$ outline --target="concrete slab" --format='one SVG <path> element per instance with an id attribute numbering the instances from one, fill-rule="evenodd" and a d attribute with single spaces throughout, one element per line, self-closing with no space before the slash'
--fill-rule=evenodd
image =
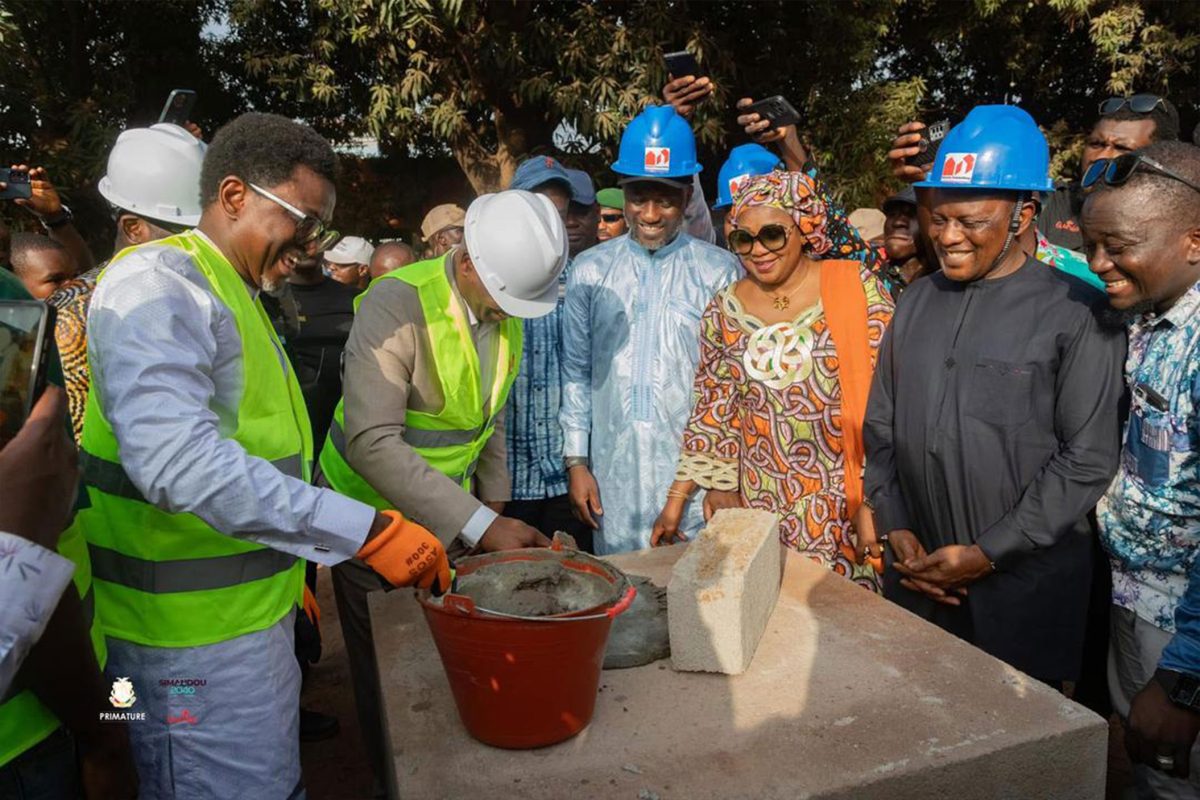
<path id="1" fill-rule="evenodd" d="M 1107 725 L 1102 719 L 1043 685 L 789 551 L 779 601 L 750 670 L 738 676 L 674 672 L 666 660 L 638 668 L 604 672 L 595 715 L 588 729 L 565 743 L 533 751 L 502 751 L 475 742 L 461 725 L 439 659 L 419 607 L 408 592 L 372 593 L 370 600 L 394 771 L 391 792 L 404 800 L 526 798 L 541 800 L 576 798 L 691 800 L 832 798 L 861 800 L 917 798 L 1090 800 L 1104 796 Z M 685 545 L 612 557 L 613 562 L 631 574 L 648 576 L 663 585 Z"/>

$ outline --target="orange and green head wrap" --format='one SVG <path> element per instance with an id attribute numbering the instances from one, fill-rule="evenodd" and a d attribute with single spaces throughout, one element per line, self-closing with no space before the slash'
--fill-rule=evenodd
<path id="1" fill-rule="evenodd" d="M 730 216 L 733 224 L 737 226 L 739 216 L 748 208 L 763 206 L 781 209 L 789 214 L 805 239 L 805 250 L 814 255 L 826 254 L 832 247 L 832 242 L 827 234 L 828 207 L 818 192 L 814 179 L 802 172 L 776 171 L 750 178 L 735 192 Z"/>

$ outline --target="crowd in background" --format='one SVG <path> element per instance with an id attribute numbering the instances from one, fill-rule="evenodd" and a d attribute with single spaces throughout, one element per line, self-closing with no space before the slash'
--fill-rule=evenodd
<path id="1" fill-rule="evenodd" d="M 428 209 L 416 246 L 333 232 L 335 154 L 309 127 L 269 114 L 243 114 L 205 143 L 199 131 L 166 124 L 121 133 L 98 189 L 112 206 L 115 236 L 110 257 L 96 261 L 43 168 L 27 168 L 32 194 L 17 201 L 43 231 L 0 233 L 0 289 L 54 306 L 63 393 L 49 389 L 20 434 L 0 450 L 0 529 L 7 560 L 32 566 L 0 589 L 0 623 L 17 628 L 0 651 L 0 795 L 120 797 L 199 796 L 302 796 L 296 739 L 333 735 L 338 721 L 297 705 L 301 671 L 320 656 L 316 565 L 330 567 L 364 741 L 378 786 L 387 767 L 367 594 L 393 584 L 448 590 L 448 560 L 470 552 L 542 546 L 559 530 L 600 556 L 690 539 L 718 509 L 748 506 L 777 514 L 781 541 L 848 580 L 886 597 L 1105 715 L 1121 715 L 1139 797 L 1200 797 L 1192 760 L 1200 718 L 1200 518 L 1200 149 L 1180 141 L 1178 113 L 1167 98 L 1143 94 L 1102 103 L 1075 180 L 1052 181 L 1049 147 L 1035 120 L 1015 105 L 977 105 L 936 143 L 920 121 L 902 126 L 888 154 L 900 189 L 875 208 L 845 213 L 792 125 L 772 126 L 744 97 L 733 111 L 751 142 L 732 148 L 709 199 L 701 188 L 691 113 L 713 93 L 709 79 L 682 75 L 626 127 L 612 175 L 592 176 L 545 155 L 525 159 L 502 192 Z M 204 663 L 211 700 L 207 740 L 173 725 L 173 694 L 151 691 L 162 675 L 185 677 Z M 129 679 L 147 695 L 152 724 L 98 723 L 112 680 Z M 75 506 L 75 470 L 81 471 L 87 501 Z M 21 627 L 10 618 L 16 607 L 37 609 Z M 218 575 L 220 559 L 239 561 L 236 576 Z M 252 710 L 241 716 L 214 710 L 218 701 Z"/>

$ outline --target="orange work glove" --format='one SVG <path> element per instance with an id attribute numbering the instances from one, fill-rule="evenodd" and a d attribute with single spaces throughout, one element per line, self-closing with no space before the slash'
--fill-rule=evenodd
<path id="1" fill-rule="evenodd" d="M 315 626 L 319 626 L 320 618 L 320 609 L 316 598 L 312 591 L 306 583 L 303 590 L 303 596 L 302 607 L 304 612 L 310 621 Z"/>
<path id="2" fill-rule="evenodd" d="M 415 586 L 441 593 L 448 591 L 451 585 L 450 563 L 443 545 L 429 530 L 403 517 L 399 512 L 389 510 L 381 512 L 391 520 L 391 524 L 357 551 L 357 556 L 385 579 L 396 586 Z"/>

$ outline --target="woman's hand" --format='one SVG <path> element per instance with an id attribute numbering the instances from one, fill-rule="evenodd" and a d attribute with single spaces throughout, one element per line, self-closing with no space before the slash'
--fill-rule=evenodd
<path id="1" fill-rule="evenodd" d="M 687 541 L 687 536 L 678 530 L 683 515 L 685 502 L 682 498 L 671 497 L 667 502 L 655 521 L 650 541 L 651 547 L 658 547 Z"/>
<path id="2" fill-rule="evenodd" d="M 710 489 L 706 492 L 703 504 L 704 515 L 706 523 L 716 511 L 728 508 L 741 508 L 745 506 L 739 491 L 730 491 Z"/>
<path id="3" fill-rule="evenodd" d="M 871 510 L 863 503 L 859 507 L 852 521 L 852 529 L 855 547 L 856 563 L 861 565 L 869 561 L 876 571 L 881 573 L 883 569 L 883 548 L 878 539 Z"/>

